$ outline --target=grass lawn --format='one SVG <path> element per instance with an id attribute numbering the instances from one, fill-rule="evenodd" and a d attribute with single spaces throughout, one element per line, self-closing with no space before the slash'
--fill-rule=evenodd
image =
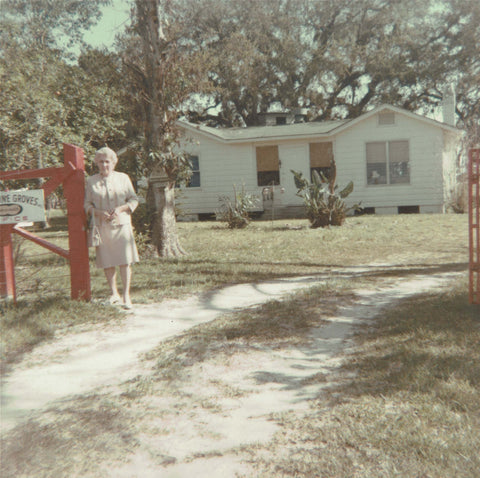
<path id="1" fill-rule="evenodd" d="M 447 293 L 427 293 L 403 301 L 400 306 L 383 314 L 375 323 L 374 327 L 363 328 L 358 332 L 354 353 L 348 355 L 343 370 L 345 374 L 339 385 L 329 390 L 327 396 L 313 402 L 311 410 L 300 419 L 296 413 L 287 413 L 277 419 L 282 429 L 267 449 L 252 448 L 250 452 L 262 477 L 309 477 L 314 476 L 343 477 L 350 476 L 373 477 L 477 477 L 480 466 L 478 447 L 480 440 L 480 309 L 467 304 L 466 282 L 462 279 Z"/>
<path id="2" fill-rule="evenodd" d="M 399 215 L 395 216 L 368 216 L 347 218 L 345 226 L 311 230 L 306 220 L 254 222 L 244 230 L 229 230 L 222 224 L 212 222 L 178 223 L 178 231 L 181 242 L 189 255 L 177 259 L 165 260 L 153 258 L 143 260 L 134 266 L 132 297 L 136 303 L 159 302 L 166 298 L 176 298 L 234 283 L 253 282 L 281 277 L 315 274 L 333 269 L 369 264 L 388 265 L 388 270 L 381 270 L 380 274 L 402 274 L 421 271 L 456 270 L 465 268 L 468 260 L 467 215 Z M 16 273 L 18 292 L 18 307 L 0 302 L 1 318 L 2 362 L 10 361 L 43 340 L 51 338 L 57 328 L 64 328 L 83 321 L 107 321 L 118 312 L 99 304 L 98 300 L 106 297 L 108 293 L 103 272 L 91 265 L 92 291 L 95 301 L 91 304 L 81 304 L 69 301 L 69 271 L 65 260 L 35 245 L 19 239 L 17 252 Z M 61 229 L 59 219 L 55 218 L 52 230 L 43 232 L 42 236 L 62 247 L 67 247 L 67 233 Z"/>
<path id="3" fill-rule="evenodd" d="M 264 350 L 288 350 L 308 342 L 311 328 L 321 326 L 325 317 L 335 312 L 337 305 L 352 301 L 354 287 L 378 287 L 386 278 L 403 277 L 416 273 L 466 271 L 468 252 L 466 215 L 407 215 L 403 216 L 369 216 L 348 218 L 345 227 L 311 231 L 305 221 L 254 222 L 245 230 L 231 231 L 216 223 L 179 223 L 181 242 L 190 255 L 174 260 L 145 259 L 134 268 L 133 297 L 136 302 L 153 302 L 207 290 L 228 284 L 331 271 L 331 278 L 324 287 L 233 314 L 199 326 L 161 344 L 146 357 L 150 371 L 116 390 L 100 392 L 61 404 L 58 408 L 15 429 L 2 442 L 4 476 L 105 476 L 135 453 L 168 432 L 159 423 L 194 415 L 200 408 L 215 413 L 214 397 L 235 397 L 246 392 L 226 386 L 219 375 L 212 399 L 201 399 L 185 392 L 196 381 L 202 366 L 226 366 L 236 358 Z M 480 324 L 478 307 L 469 305 L 466 274 L 452 282 L 449 292 L 426 292 L 401 301 L 396 307 L 385 311 L 371 326 L 358 328 L 354 350 L 347 354 L 336 384 L 311 401 L 308 411 L 290 411 L 270 417 L 280 428 L 270 443 L 233 450 L 236 457 L 248 463 L 255 471 L 244 476 L 281 477 L 477 477 L 480 464 L 478 449 L 480 438 Z M 4 361 L 11 361 L 37 342 L 50 338 L 56 330 L 88 321 L 121 320 L 122 315 L 109 306 L 69 302 L 62 293 L 46 289 L 42 294 L 30 290 L 17 306 L 3 305 L 1 318 Z M 343 268 L 375 263 L 379 267 L 354 283 L 341 277 Z M 92 286 L 96 298 L 106 295 L 103 277 L 94 269 Z M 155 456 L 160 468 L 166 465 L 160 452 Z M 62 450 L 62 459 L 58 460 L 57 450 Z"/>

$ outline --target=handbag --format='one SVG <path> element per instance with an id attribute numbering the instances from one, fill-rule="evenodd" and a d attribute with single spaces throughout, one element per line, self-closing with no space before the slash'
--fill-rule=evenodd
<path id="1" fill-rule="evenodd" d="M 87 232 L 87 241 L 88 247 L 95 247 L 99 246 L 102 242 L 99 228 L 96 226 L 95 219 L 95 215 L 94 211 L 91 215 Z"/>

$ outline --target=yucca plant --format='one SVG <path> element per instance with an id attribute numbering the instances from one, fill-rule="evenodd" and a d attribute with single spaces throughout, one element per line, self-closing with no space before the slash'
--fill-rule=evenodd
<path id="1" fill-rule="evenodd" d="M 245 187 L 243 184 L 241 191 L 237 192 L 236 186 L 233 184 L 233 189 L 234 193 L 233 200 L 228 196 L 223 196 L 219 198 L 221 205 L 220 210 L 216 212 L 217 220 L 227 222 L 229 229 L 238 229 L 246 227 L 250 221 L 250 216 L 249 214 L 252 208 L 257 204 L 258 200 L 257 196 L 245 192 Z"/>
<path id="2" fill-rule="evenodd" d="M 294 176 L 295 184 L 298 190 L 296 195 L 303 199 L 306 210 L 306 215 L 312 228 L 325 227 L 332 225 L 339 226 L 343 224 L 345 220 L 347 212 L 352 209 L 356 209 L 360 205 L 355 205 L 347 209 L 344 199 L 353 192 L 353 183 L 351 180 L 345 188 L 338 192 L 338 187 L 335 183 L 336 177 L 336 169 L 335 162 L 332 161 L 331 169 L 332 173 L 329 180 L 324 175 L 320 175 L 315 169 L 312 173 L 312 183 L 304 178 L 301 172 L 291 170 Z"/>

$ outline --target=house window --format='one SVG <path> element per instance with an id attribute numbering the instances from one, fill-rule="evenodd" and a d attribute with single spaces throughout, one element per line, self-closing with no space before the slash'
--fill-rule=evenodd
<path id="1" fill-rule="evenodd" d="M 395 113 L 390 111 L 386 111 L 388 112 L 383 112 L 378 114 L 378 124 L 381 125 L 391 125 L 395 124 Z"/>
<path id="2" fill-rule="evenodd" d="M 258 186 L 280 185 L 279 162 L 278 146 L 274 146 L 264 146 L 256 148 L 257 174 L 257 180 Z"/>
<path id="3" fill-rule="evenodd" d="M 199 161 L 199 157 L 195 155 L 190 155 L 189 158 L 191 170 L 192 173 L 190 178 L 186 186 L 189 187 L 200 187 L 200 174 Z"/>
<path id="4" fill-rule="evenodd" d="M 366 144 L 367 172 L 367 184 L 371 185 L 390 184 L 404 184 L 410 182 L 409 161 L 409 145 L 408 141 L 392 141 L 388 142 L 371 142 Z"/>
<path id="5" fill-rule="evenodd" d="M 276 125 L 286 125 L 286 117 L 276 117 Z"/>
<path id="6" fill-rule="evenodd" d="M 318 143 L 309 143 L 310 169 L 310 175 L 312 180 L 313 170 L 317 171 L 322 178 L 322 174 L 327 178 L 325 179 L 330 179 L 331 175 L 331 163 L 333 159 L 333 146 L 332 142 L 322 142 Z"/>

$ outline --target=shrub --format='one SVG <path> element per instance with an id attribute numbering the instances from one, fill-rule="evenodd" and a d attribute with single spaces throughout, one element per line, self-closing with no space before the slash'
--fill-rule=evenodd
<path id="1" fill-rule="evenodd" d="M 249 224 L 250 220 L 249 211 L 256 205 L 258 200 L 257 196 L 247 193 L 246 194 L 244 184 L 241 191 L 237 192 L 235 185 L 233 186 L 234 194 L 233 202 L 229 196 L 223 196 L 219 198 L 221 205 L 220 210 L 216 212 L 217 220 L 227 222 L 229 229 L 235 229 L 244 228 Z"/>
<path id="2" fill-rule="evenodd" d="M 298 190 L 297 195 L 303 199 L 306 210 L 306 215 L 310 222 L 311 228 L 326 227 L 332 225 L 340 226 L 344 223 L 347 211 L 351 209 L 357 209 L 359 204 L 347 209 L 344 199 L 353 192 L 353 183 L 351 180 L 344 189 L 337 193 L 338 186 L 335 185 L 336 171 L 334 160 L 332 163 L 332 169 L 333 173 L 331 179 L 327 180 L 322 174 L 322 178 L 315 169 L 312 173 L 312 183 L 303 177 L 302 173 L 292 170 L 294 177 L 295 184 Z"/>

